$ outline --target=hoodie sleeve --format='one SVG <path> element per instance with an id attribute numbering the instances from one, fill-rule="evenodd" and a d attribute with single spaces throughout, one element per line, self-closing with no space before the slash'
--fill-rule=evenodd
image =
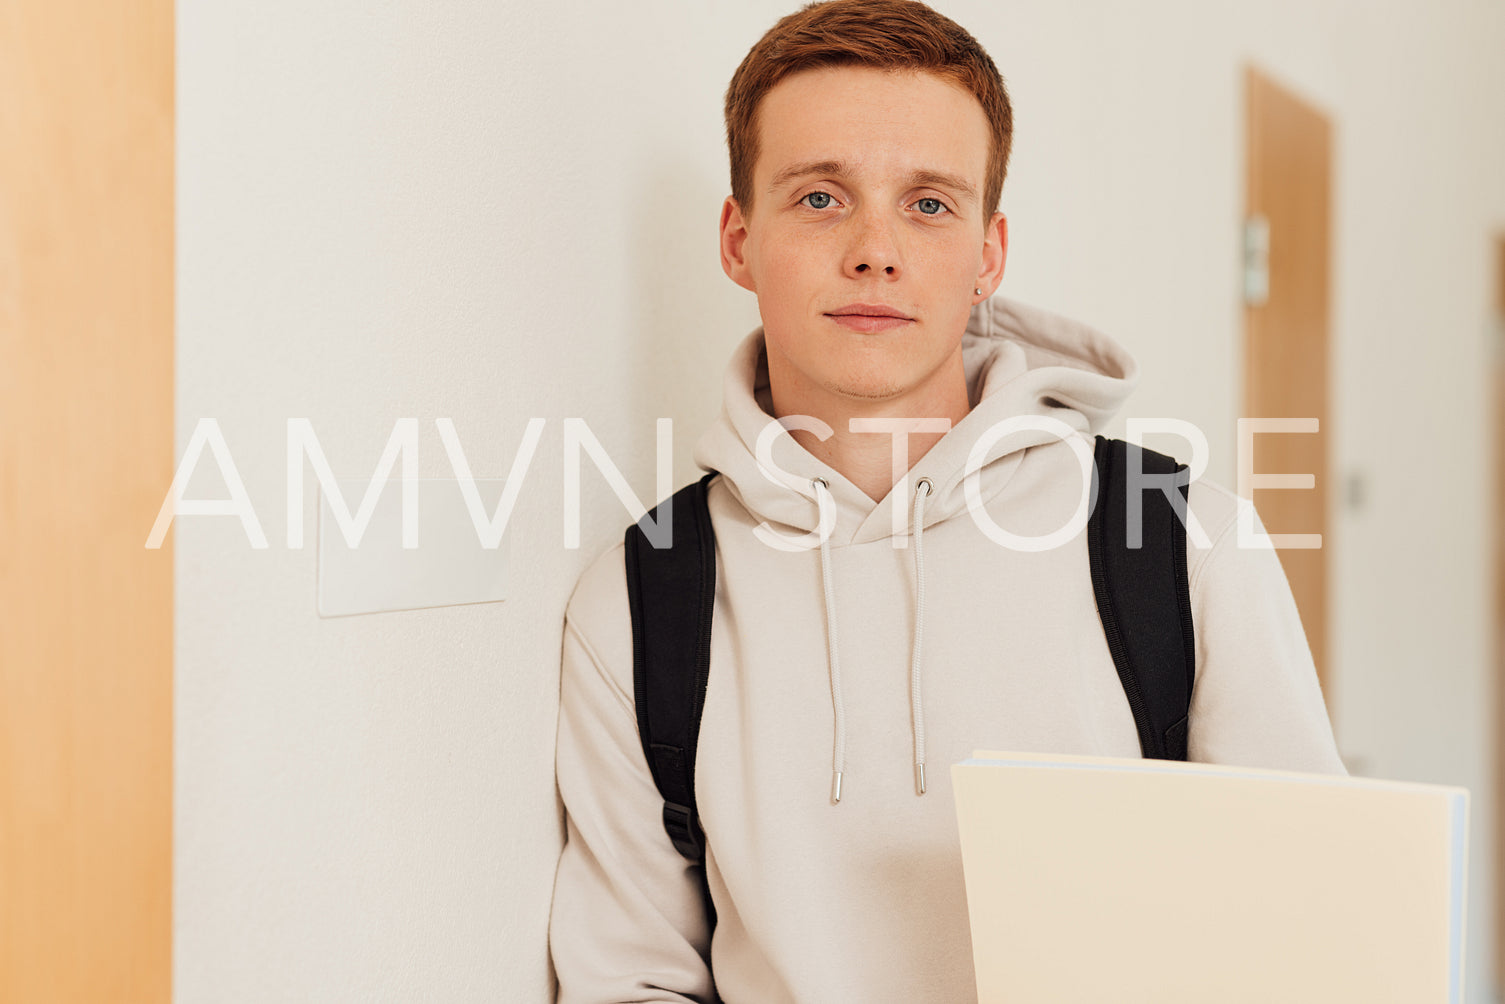
<path id="1" fill-rule="evenodd" d="M 1236 508 L 1253 504 L 1219 488 L 1224 502 L 1232 501 L 1234 510 L 1216 527 L 1211 549 L 1189 560 L 1197 665 L 1191 708 L 1188 758 L 1194 761 L 1332 774 L 1348 774 L 1338 752 L 1310 650 L 1291 590 L 1276 550 L 1239 546 Z M 1255 514 L 1255 531 L 1266 532 Z"/>
<path id="2" fill-rule="evenodd" d="M 617 1002 L 706 1002 L 714 999 L 714 987 L 708 963 L 710 930 L 702 900 L 699 871 L 675 850 L 662 825 L 662 802 L 642 754 L 631 691 L 631 636 L 620 545 L 587 570 L 571 601 L 564 630 L 556 759 L 557 783 L 566 814 L 566 842 L 558 862 L 550 926 L 550 950 L 559 985 L 558 1004 Z"/>

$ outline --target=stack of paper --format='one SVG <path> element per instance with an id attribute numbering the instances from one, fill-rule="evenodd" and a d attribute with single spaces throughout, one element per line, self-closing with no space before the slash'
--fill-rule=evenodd
<path id="1" fill-rule="evenodd" d="M 1014 1004 L 1180 1002 L 1461 1004 L 1468 793 L 1463 788 L 1167 761 L 980 751 L 952 768 L 959 823 L 979 1000 Z"/>

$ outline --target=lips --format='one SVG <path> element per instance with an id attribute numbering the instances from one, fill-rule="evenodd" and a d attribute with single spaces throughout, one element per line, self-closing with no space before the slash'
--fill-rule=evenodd
<path id="1" fill-rule="evenodd" d="M 907 320 L 912 318 L 895 308 L 880 304 L 853 303 L 827 312 L 831 316 L 857 316 L 892 317 Z"/>
<path id="2" fill-rule="evenodd" d="M 836 323 L 850 330 L 866 333 L 872 333 L 889 330 L 913 323 L 913 319 L 894 308 L 880 304 L 865 304 L 857 303 L 838 308 L 825 314 Z"/>

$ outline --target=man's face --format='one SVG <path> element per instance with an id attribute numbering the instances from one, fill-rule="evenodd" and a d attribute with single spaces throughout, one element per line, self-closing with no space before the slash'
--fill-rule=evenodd
<path id="1" fill-rule="evenodd" d="M 1006 222 L 999 212 L 984 227 L 982 199 L 989 146 L 989 129 L 979 101 L 958 86 L 928 73 L 892 73 L 862 66 L 806 70 L 783 80 L 764 96 L 759 113 L 761 148 L 753 173 L 753 208 L 750 218 L 728 197 L 721 218 L 722 265 L 732 279 L 758 295 L 776 409 L 786 415 L 792 407 L 816 414 L 826 405 L 845 412 L 868 403 L 885 412 L 923 416 L 948 414 L 946 403 L 965 393 L 959 347 L 972 305 L 996 289 L 1006 257 Z M 853 316 L 855 305 L 892 308 L 902 319 Z"/>

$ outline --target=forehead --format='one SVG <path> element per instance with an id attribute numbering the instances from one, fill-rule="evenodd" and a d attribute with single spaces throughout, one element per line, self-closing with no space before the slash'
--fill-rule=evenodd
<path id="1" fill-rule="evenodd" d="M 759 153 L 753 180 L 760 193 L 790 167 L 817 161 L 837 161 L 852 165 L 855 172 L 875 179 L 922 169 L 967 177 L 976 191 L 981 191 L 988 154 L 990 131 L 979 100 L 954 82 L 928 73 L 842 66 L 804 70 L 780 81 L 764 97 L 758 109 Z"/>

